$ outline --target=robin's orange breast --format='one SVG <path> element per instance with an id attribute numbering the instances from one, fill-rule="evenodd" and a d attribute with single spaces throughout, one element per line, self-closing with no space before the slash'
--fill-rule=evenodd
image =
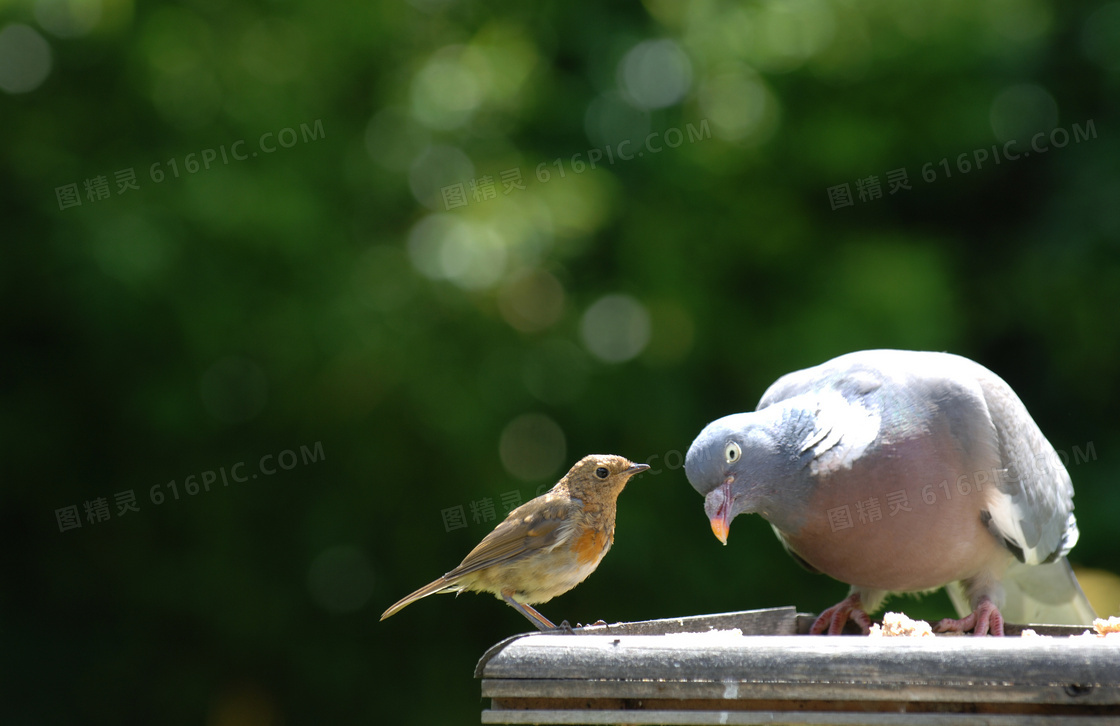
<path id="1" fill-rule="evenodd" d="M 609 539 L 607 533 L 597 528 L 588 528 L 575 539 L 572 548 L 579 564 L 584 565 L 596 562 L 600 559 L 609 545 Z"/>

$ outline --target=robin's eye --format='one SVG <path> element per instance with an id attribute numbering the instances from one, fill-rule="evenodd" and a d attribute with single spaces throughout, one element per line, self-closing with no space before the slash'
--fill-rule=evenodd
<path id="1" fill-rule="evenodd" d="M 604 480 L 608 477 L 609 473 L 608 469 L 604 467 L 598 467 L 595 472 L 597 477 Z"/>
<path id="2" fill-rule="evenodd" d="M 741 457 L 741 448 L 736 442 L 732 441 L 727 444 L 725 448 L 725 459 L 730 464 L 734 463 Z"/>

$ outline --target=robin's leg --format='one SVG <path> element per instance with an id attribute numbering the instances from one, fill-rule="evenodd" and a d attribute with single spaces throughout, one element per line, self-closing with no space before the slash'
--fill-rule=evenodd
<path id="1" fill-rule="evenodd" d="M 541 631 L 554 630 L 558 627 L 550 621 L 528 604 L 518 602 L 512 598 L 512 590 L 505 590 L 500 594 L 506 603 L 517 610 L 534 624 Z"/>

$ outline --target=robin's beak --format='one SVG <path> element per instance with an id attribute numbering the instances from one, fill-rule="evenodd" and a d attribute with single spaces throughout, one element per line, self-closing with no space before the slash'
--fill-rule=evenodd
<path id="1" fill-rule="evenodd" d="M 629 476 L 632 476 L 642 472 L 650 468 L 650 464 L 641 463 L 632 464 L 632 465 L 623 472 Z"/>
<path id="2" fill-rule="evenodd" d="M 709 517 L 712 531 L 722 544 L 726 545 L 729 532 L 730 521 L 729 517 L 732 499 L 731 487 L 734 477 L 729 475 L 720 486 L 708 495 L 716 498 L 716 505 L 715 512 Z"/>

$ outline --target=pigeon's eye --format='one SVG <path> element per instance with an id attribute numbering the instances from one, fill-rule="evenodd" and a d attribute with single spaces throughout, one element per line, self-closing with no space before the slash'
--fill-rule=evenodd
<path id="1" fill-rule="evenodd" d="M 598 467 L 595 472 L 597 477 L 604 480 L 608 477 L 609 473 L 608 469 L 604 467 Z"/>
<path id="2" fill-rule="evenodd" d="M 725 448 L 725 458 L 728 464 L 734 463 L 741 457 L 741 449 L 738 443 L 731 441 L 733 442 L 728 442 Z"/>

